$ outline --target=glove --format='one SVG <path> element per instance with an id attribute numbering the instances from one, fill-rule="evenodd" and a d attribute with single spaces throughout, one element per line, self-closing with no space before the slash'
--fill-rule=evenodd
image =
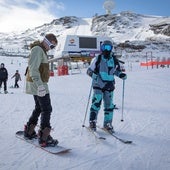
<path id="1" fill-rule="evenodd" d="M 92 75 L 93 80 L 97 80 L 97 76 L 94 72 Z"/>
<path id="2" fill-rule="evenodd" d="M 93 72 L 89 67 L 87 70 L 87 76 L 88 74 L 91 78 L 93 73 Z"/>
<path id="3" fill-rule="evenodd" d="M 42 85 L 40 85 L 39 87 L 38 85 L 37 94 L 39 97 L 42 97 L 46 95 L 46 90 L 44 86 Z"/>
<path id="4" fill-rule="evenodd" d="M 120 73 L 119 76 L 119 78 L 123 79 L 121 80 L 126 80 L 127 79 L 127 75 L 124 73 Z"/>

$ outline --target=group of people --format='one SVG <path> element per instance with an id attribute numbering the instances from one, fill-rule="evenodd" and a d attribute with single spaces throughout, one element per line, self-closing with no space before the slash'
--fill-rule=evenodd
<path id="1" fill-rule="evenodd" d="M 4 87 L 4 93 L 7 94 L 8 93 L 7 88 L 8 73 L 7 69 L 5 68 L 5 64 L 3 63 L 1 63 L 0 68 L 0 91 L 1 93 L 2 83 Z M 14 88 L 19 88 L 18 81 L 20 80 L 21 82 L 21 77 L 19 72 L 17 69 L 16 72 L 11 78 L 15 78 L 15 81 Z"/>
<path id="2" fill-rule="evenodd" d="M 38 136 L 39 144 L 43 147 L 49 146 L 54 146 L 58 144 L 58 140 L 53 138 L 50 134 L 51 129 L 50 118 L 52 110 L 51 102 L 48 85 L 49 75 L 49 65 L 47 56 L 47 52 L 52 49 L 56 47 L 58 42 L 56 36 L 53 34 L 46 34 L 42 41 L 36 41 L 30 46 L 31 48 L 26 75 L 26 93 L 33 95 L 33 98 L 35 103 L 35 107 L 32 113 L 25 126 L 24 131 L 24 136 L 30 140 Z M 92 79 L 93 94 L 92 101 L 89 118 L 89 126 L 92 130 L 96 131 L 96 126 L 98 113 L 100 109 L 102 100 L 103 100 L 104 104 L 104 120 L 103 125 L 105 129 L 110 131 L 114 131 L 112 123 L 113 117 L 114 108 L 113 99 L 115 85 L 115 81 L 114 76 L 115 75 L 124 80 L 127 78 L 127 75 L 120 70 L 119 62 L 116 58 L 112 52 L 113 46 L 112 41 L 104 41 L 101 45 L 101 54 L 93 59 L 88 69 L 87 68 L 87 73 Z M 41 116 L 40 123 L 40 128 L 37 134 L 35 128 L 38 122 L 39 115 Z"/>

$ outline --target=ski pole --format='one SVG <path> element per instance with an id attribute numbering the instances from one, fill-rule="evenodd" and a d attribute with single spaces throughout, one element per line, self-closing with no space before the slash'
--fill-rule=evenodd
<path id="1" fill-rule="evenodd" d="M 124 94 L 125 84 L 125 80 L 123 80 L 123 84 L 122 95 L 122 108 L 121 121 L 123 122 L 124 121 L 123 117 L 124 107 Z"/>
<path id="2" fill-rule="evenodd" d="M 86 126 L 84 125 L 86 120 L 88 108 L 89 107 L 89 103 L 91 95 L 92 89 L 92 83 L 91 85 L 89 95 L 86 108 L 84 119 L 82 127 Z"/>

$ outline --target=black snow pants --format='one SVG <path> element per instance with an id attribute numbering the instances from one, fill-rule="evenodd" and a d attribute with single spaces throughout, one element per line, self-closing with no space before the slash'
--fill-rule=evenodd
<path id="1" fill-rule="evenodd" d="M 14 88 L 15 86 L 15 88 L 19 88 L 18 81 L 19 80 L 15 80 Z"/>
<path id="2" fill-rule="evenodd" d="M 8 90 L 7 89 L 7 80 L 1 80 L 0 78 L 0 89 L 2 85 L 3 82 L 4 86 L 4 91 Z"/>
<path id="3" fill-rule="evenodd" d="M 27 124 L 29 125 L 32 124 L 37 125 L 39 116 L 41 115 L 40 125 L 40 129 L 42 130 L 47 127 L 50 128 L 51 128 L 50 122 L 50 118 L 52 110 L 51 102 L 50 97 L 49 93 L 48 95 L 47 93 L 44 97 L 40 97 L 36 95 L 32 96 L 34 97 L 35 104 L 35 108 L 32 113 L 31 118 L 30 116 L 29 120 Z"/>

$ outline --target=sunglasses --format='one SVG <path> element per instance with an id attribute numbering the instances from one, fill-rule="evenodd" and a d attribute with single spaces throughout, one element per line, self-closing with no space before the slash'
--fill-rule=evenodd
<path id="1" fill-rule="evenodd" d="M 105 44 L 107 45 L 105 45 L 104 43 L 101 47 L 102 52 L 103 51 L 108 50 L 106 51 L 111 51 L 112 50 L 112 46 L 110 45 Z"/>
<path id="2" fill-rule="evenodd" d="M 46 42 L 50 49 L 53 49 L 57 46 L 53 44 L 46 38 L 44 38 L 45 43 Z"/>

